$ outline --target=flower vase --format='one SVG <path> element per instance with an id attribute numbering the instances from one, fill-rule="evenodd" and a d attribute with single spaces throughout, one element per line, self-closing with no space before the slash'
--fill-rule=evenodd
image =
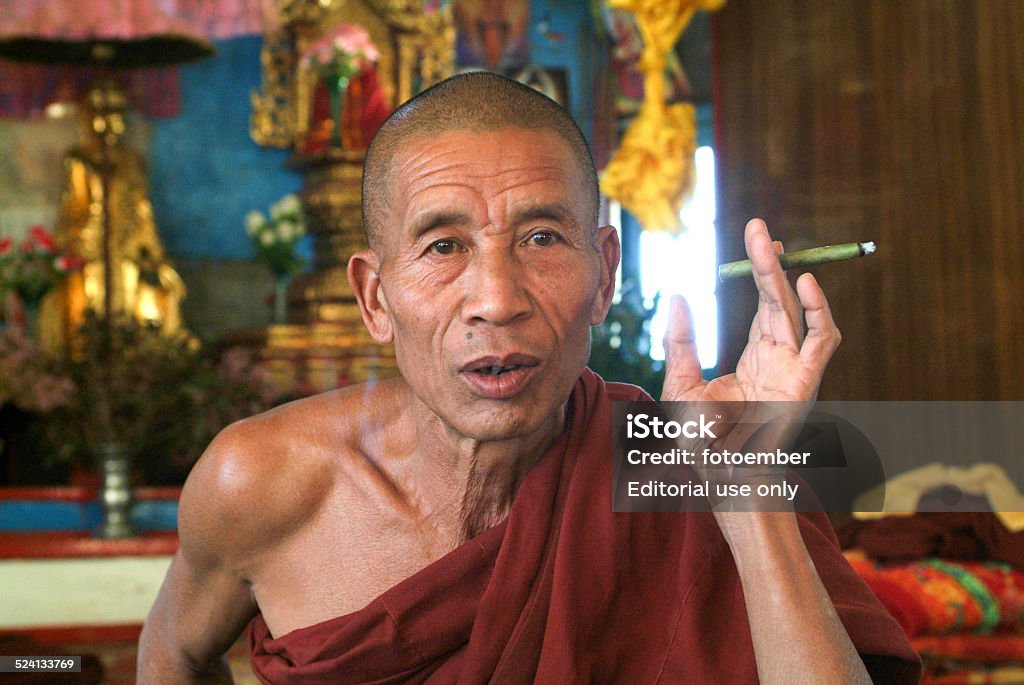
<path id="1" fill-rule="evenodd" d="M 291 278 L 289 274 L 275 274 L 274 297 L 274 313 L 273 320 L 274 324 L 282 325 L 288 322 L 287 307 L 288 294 Z"/>
<path id="2" fill-rule="evenodd" d="M 130 519 L 133 496 L 130 484 L 131 455 L 125 445 L 118 443 L 104 443 L 95 448 L 94 454 L 101 476 L 99 496 L 103 518 L 98 531 L 99 538 L 123 538 L 132 537 L 135 532 Z"/>
<path id="3" fill-rule="evenodd" d="M 328 78 L 324 80 L 329 94 L 330 108 L 332 122 L 329 146 L 335 148 L 343 147 L 342 133 L 344 126 L 344 108 L 349 81 L 349 77 Z"/>
<path id="4" fill-rule="evenodd" d="M 34 340 L 38 340 L 39 332 L 39 319 L 41 304 L 41 298 L 30 298 L 22 297 L 21 300 L 24 325 L 24 332 L 27 339 Z"/>

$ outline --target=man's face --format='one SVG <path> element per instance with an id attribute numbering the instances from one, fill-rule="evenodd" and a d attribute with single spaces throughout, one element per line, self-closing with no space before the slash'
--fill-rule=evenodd
<path id="1" fill-rule="evenodd" d="M 375 292 L 381 304 L 371 327 L 382 342 L 393 337 L 399 368 L 416 395 L 456 433 L 482 441 L 523 437 L 548 425 L 567 399 L 588 358 L 590 346 L 589 326 L 602 322 L 611 298 L 619 251 L 615 229 L 593 227 L 591 201 L 567 144 L 552 132 L 507 128 L 491 132 L 452 132 L 409 144 L 394 160 L 389 206 L 378 227 L 379 239 L 375 254 L 379 279 Z"/>

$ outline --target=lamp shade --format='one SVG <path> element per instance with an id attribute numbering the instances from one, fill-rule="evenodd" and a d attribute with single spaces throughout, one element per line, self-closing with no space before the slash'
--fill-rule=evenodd
<path id="1" fill-rule="evenodd" d="M 214 53 L 214 46 L 208 41 L 194 34 L 186 26 L 154 7 L 150 0 L 48 0 L 37 4 L 30 11 L 0 22 L 0 57 L 23 62 L 57 65 L 102 66 L 112 68 L 134 68 L 166 66 L 200 59 Z"/>

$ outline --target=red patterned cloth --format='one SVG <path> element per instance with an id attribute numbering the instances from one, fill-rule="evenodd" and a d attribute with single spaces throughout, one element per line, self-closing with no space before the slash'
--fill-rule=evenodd
<path id="1" fill-rule="evenodd" d="M 1024 573 L 1005 564 L 993 563 L 961 562 L 932 559 L 891 567 L 881 567 L 862 559 L 851 559 L 851 563 L 909 637 L 975 633 L 1014 632 L 1024 628 Z"/>

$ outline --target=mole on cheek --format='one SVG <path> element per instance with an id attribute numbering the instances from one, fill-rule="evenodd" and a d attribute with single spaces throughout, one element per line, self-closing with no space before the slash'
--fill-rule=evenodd
<path id="1" fill-rule="evenodd" d="M 473 336 L 472 332 L 467 332 L 466 334 L 466 338 L 467 340 L 471 340 Z"/>

